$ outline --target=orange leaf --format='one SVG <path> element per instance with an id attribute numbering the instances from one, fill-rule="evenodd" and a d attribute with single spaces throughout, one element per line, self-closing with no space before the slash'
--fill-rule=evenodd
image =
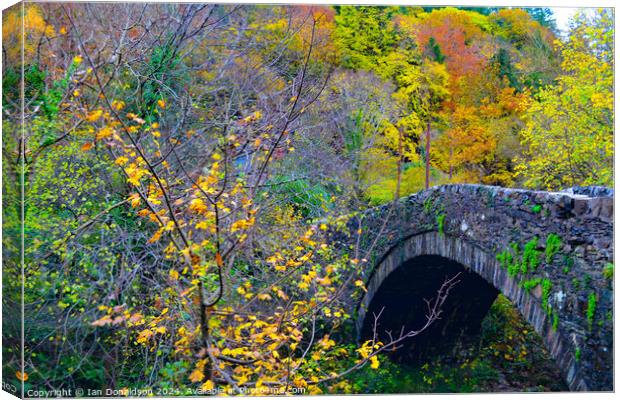
<path id="1" fill-rule="evenodd" d="M 219 252 L 217 252 L 215 256 L 217 266 L 220 267 L 224 266 L 223 265 L 223 260 Z"/>
<path id="2" fill-rule="evenodd" d="M 24 372 L 22 376 L 22 373 L 19 371 L 17 371 L 16 374 L 16 376 L 19 380 L 24 382 L 28 380 L 28 373 Z"/>
<path id="3" fill-rule="evenodd" d="M 83 151 L 87 151 L 91 149 L 94 145 L 93 143 L 89 142 L 87 143 L 86 143 L 81 146 L 81 150 Z"/>
<path id="4" fill-rule="evenodd" d="M 96 122 L 103 114 L 103 110 L 93 110 L 87 114 L 86 119 L 89 122 Z"/>
<path id="5" fill-rule="evenodd" d="M 161 238 L 162 232 L 163 231 L 159 230 L 154 233 L 154 235 L 146 242 L 149 243 L 153 243 L 157 241 Z"/>
<path id="6" fill-rule="evenodd" d="M 204 378 L 205 377 L 203 373 L 203 372 L 198 369 L 194 369 L 192 373 L 191 373 L 189 377 L 190 381 L 194 383 L 201 382 Z"/>
<path id="7" fill-rule="evenodd" d="M 99 327 L 104 326 L 113 322 L 110 316 L 108 315 L 107 315 L 91 323 L 92 326 L 96 326 Z"/>

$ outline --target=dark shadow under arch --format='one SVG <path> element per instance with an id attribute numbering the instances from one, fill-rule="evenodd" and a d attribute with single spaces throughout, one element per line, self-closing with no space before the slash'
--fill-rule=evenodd
<path id="1" fill-rule="evenodd" d="M 406 279 L 400 275 L 399 267 L 412 263 L 402 271 L 419 268 L 429 274 L 429 270 L 424 264 L 430 265 L 439 263 L 449 271 L 460 270 L 472 275 L 466 278 L 479 290 L 486 292 L 491 287 L 495 289 L 495 296 L 500 292 L 509 299 L 523 317 L 542 338 L 544 345 L 554 359 L 570 390 L 588 390 L 584 374 L 575 358 L 575 343 L 553 328 L 551 319 L 542 308 L 540 299 L 522 288 L 517 280 L 508 275 L 507 271 L 501 267 L 496 259 L 493 251 L 480 248 L 469 243 L 463 238 L 445 235 L 438 232 L 430 231 L 406 238 L 387 252 L 376 266 L 366 284 L 367 291 L 358 306 L 356 323 L 359 338 L 368 337 L 368 328 L 374 322 L 373 314 L 379 311 L 384 283 L 395 280 L 398 287 L 405 287 L 407 283 Z M 488 295 L 477 296 L 477 313 L 470 310 L 472 318 L 479 319 L 486 306 L 486 312 L 492 303 L 490 291 Z M 396 296 L 399 309 L 406 309 L 406 302 L 411 299 Z M 423 278 L 423 274 L 415 274 L 421 282 L 411 283 L 417 287 L 421 287 L 426 284 L 427 279 Z M 428 284 L 428 290 L 436 291 L 441 284 L 441 279 L 436 285 Z M 396 321 L 403 318 L 397 312 L 387 318 Z M 390 326 L 388 321 L 380 331 Z M 373 300 L 377 295 L 381 296 L 377 301 Z M 469 329 L 477 324 L 471 323 Z M 446 313 L 450 312 L 445 305 Z"/>
<path id="2" fill-rule="evenodd" d="M 426 362 L 438 355 L 450 355 L 458 349 L 454 345 L 476 339 L 482 322 L 499 293 L 495 288 L 477 274 L 458 263 L 441 256 L 425 256 L 416 257 L 405 262 L 387 277 L 372 299 L 361 334 L 362 339 L 371 338 L 374 324 L 374 316 L 380 314 L 377 324 L 377 332 L 382 343 L 388 341 L 390 331 L 396 337 L 402 328 L 405 332 L 419 329 L 425 322 L 427 309 L 425 299 L 430 300 L 436 296 L 436 291 L 445 279 L 459 274 L 459 281 L 451 291 L 444 305 L 441 318 L 418 336 L 406 340 L 398 350 L 388 354 L 396 361 L 411 364 Z"/>

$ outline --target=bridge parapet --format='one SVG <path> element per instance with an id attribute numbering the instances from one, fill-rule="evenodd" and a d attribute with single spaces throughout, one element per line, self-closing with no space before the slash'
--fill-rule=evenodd
<path id="1" fill-rule="evenodd" d="M 477 185 L 442 185 L 407 197 L 397 202 L 367 210 L 359 219 L 350 222 L 355 230 L 362 226 L 362 236 L 359 244 L 362 254 L 368 254 L 367 284 L 369 291 L 361 302 L 358 314 L 358 329 L 363 325 L 365 312 L 383 279 L 409 257 L 423 254 L 446 256 L 474 270 L 513 301 L 528 320 L 542 336 L 565 376 L 570 388 L 576 390 L 613 390 L 613 190 L 603 188 L 574 188 L 564 192 L 545 192 Z M 339 238 L 346 245 L 347 238 Z"/>

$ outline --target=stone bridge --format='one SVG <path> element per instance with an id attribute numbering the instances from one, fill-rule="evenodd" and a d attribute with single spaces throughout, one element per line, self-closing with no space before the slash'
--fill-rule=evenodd
<path id="1" fill-rule="evenodd" d="M 377 332 L 418 328 L 424 317 L 424 299 L 433 297 L 443 280 L 460 272 L 460 282 L 450 293 L 440 320 L 422 335 L 411 339 L 410 355 L 437 351 L 479 331 L 480 324 L 498 294 L 502 293 L 516 306 L 524 318 L 541 335 L 544 345 L 554 359 L 570 390 L 613 391 L 613 190 L 598 187 L 576 188 L 563 192 L 544 192 L 476 185 L 446 185 L 432 188 L 390 204 L 368 210 L 360 217 L 349 222 L 355 230 L 362 230 L 361 240 L 356 243 L 368 259 L 371 269 L 366 272 L 367 292 L 358 305 L 356 322 L 359 339 L 366 339 L 371 333 L 375 314 L 382 310 Z M 339 237 L 343 245 L 352 246 L 345 237 Z"/>

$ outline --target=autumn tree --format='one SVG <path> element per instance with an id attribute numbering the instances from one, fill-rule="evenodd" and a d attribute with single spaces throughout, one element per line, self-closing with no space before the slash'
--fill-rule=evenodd
<path id="1" fill-rule="evenodd" d="M 377 59 L 389 53 L 397 42 L 392 24 L 391 17 L 395 11 L 393 7 L 355 6 L 338 6 L 335 18 L 336 28 L 334 34 L 334 41 L 340 52 L 342 65 L 348 68 L 372 70 L 377 63 Z"/>
<path id="2" fill-rule="evenodd" d="M 38 50 L 47 63 L 29 63 L 42 71 L 35 90 L 28 92 L 26 121 L 29 130 L 20 151 L 18 130 L 6 153 L 12 165 L 26 165 L 26 239 L 25 306 L 27 312 L 25 373 L 11 371 L 15 379 L 54 388 L 132 385 L 181 390 L 223 391 L 229 393 L 283 393 L 293 386 L 313 392 L 347 390 L 346 375 L 367 365 L 379 368 L 377 354 L 416 334 L 408 331 L 386 344 L 373 339 L 357 346 L 336 341 L 335 332 L 351 324 L 350 309 L 365 289 L 363 279 L 371 250 L 334 248 L 329 238 L 337 232 L 354 237 L 360 234 L 348 221 L 356 214 L 337 209 L 303 207 L 302 195 L 283 174 L 313 109 L 321 101 L 333 71 L 330 12 L 321 8 L 247 7 L 208 5 L 76 5 L 50 4 L 36 7 L 33 18 L 53 28 L 37 29 L 34 34 L 46 36 Z M 382 123 L 380 109 L 367 109 L 368 117 L 357 122 L 371 138 L 374 123 Z M 429 309 L 429 324 L 439 316 L 439 308 Z M 351 153 L 357 151 L 353 140 L 347 140 Z M 11 122 L 21 120 L 17 112 Z"/>
<path id="3" fill-rule="evenodd" d="M 560 189 L 568 186 L 594 184 L 613 185 L 613 49 L 613 19 L 609 10 L 598 10 L 592 18 L 583 12 L 576 17 L 567 43 L 556 42 L 562 53 L 562 72 L 558 79 L 558 84 L 541 90 L 527 112 L 527 125 L 521 133 L 521 143 L 524 147 L 523 156 L 518 159 L 517 175 L 527 187 L 550 189 Z"/>

